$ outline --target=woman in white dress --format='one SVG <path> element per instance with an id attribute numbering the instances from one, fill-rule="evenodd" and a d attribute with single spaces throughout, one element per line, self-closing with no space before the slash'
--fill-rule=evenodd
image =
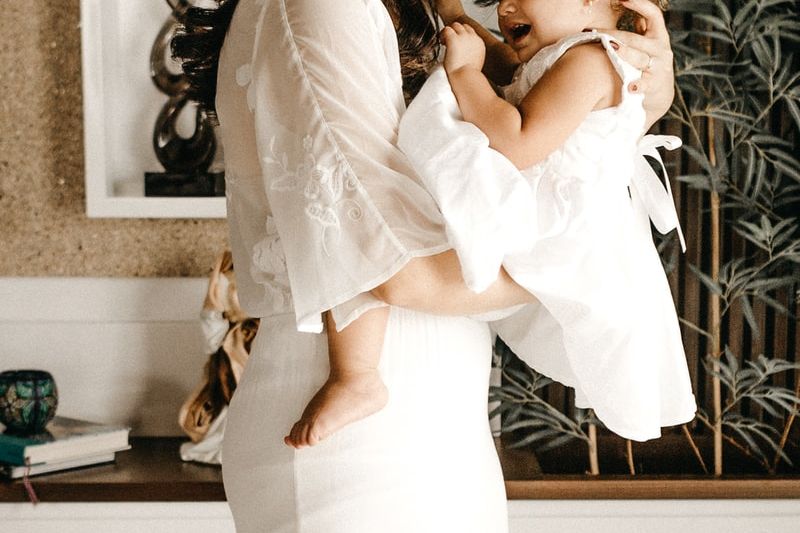
<path id="1" fill-rule="evenodd" d="M 244 372 L 230 406 L 223 448 L 223 479 L 238 532 L 303 533 L 431 532 L 500 533 L 507 531 L 506 502 L 502 475 L 488 426 L 486 401 L 492 341 L 486 324 L 466 317 L 531 301 L 531 297 L 503 272 L 489 289 L 478 296 L 464 285 L 455 254 L 449 248 L 439 211 L 396 145 L 397 129 L 406 102 L 424 78 L 437 38 L 428 1 L 419 0 L 315 0 L 228 0 L 217 10 L 188 13 L 186 38 L 175 45 L 209 110 L 216 108 L 225 155 L 228 222 L 242 308 L 262 321 Z M 379 371 L 389 391 L 389 403 L 381 412 L 348 426 L 314 447 L 298 450 L 285 446 L 283 437 L 328 375 L 327 341 L 323 331 L 324 320 L 340 329 L 386 301 L 391 306 Z M 668 89 L 648 92 L 657 115 L 667 109 L 671 96 L 671 68 L 664 67 L 650 84 Z M 668 43 L 648 43 L 651 55 L 670 57 Z M 627 52 L 644 64 L 647 55 L 632 49 Z M 218 61 L 213 54 L 222 45 Z"/>

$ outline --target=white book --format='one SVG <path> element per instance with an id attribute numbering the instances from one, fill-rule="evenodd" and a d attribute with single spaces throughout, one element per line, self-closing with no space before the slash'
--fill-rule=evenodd
<path id="1" fill-rule="evenodd" d="M 7 432 L 0 433 L 0 462 L 15 465 L 19 465 L 58 462 L 81 458 L 127 447 L 130 427 L 117 425 L 102 424 L 57 416 L 46 425 L 45 432 L 36 435 L 22 436 Z"/>
<path id="2" fill-rule="evenodd" d="M 108 452 L 64 461 L 37 464 L 29 467 L 25 466 L 11 465 L 6 464 L 0 465 L 0 472 L 4 476 L 11 479 L 15 479 L 24 477 L 26 469 L 30 468 L 28 475 L 32 476 L 40 474 L 48 473 L 97 464 L 112 462 L 115 460 L 115 452 L 120 450 L 117 450 Z"/>

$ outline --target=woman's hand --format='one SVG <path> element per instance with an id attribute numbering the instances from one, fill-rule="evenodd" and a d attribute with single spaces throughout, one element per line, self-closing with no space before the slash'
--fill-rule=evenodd
<path id="1" fill-rule="evenodd" d="M 463 68 L 472 68 L 480 72 L 485 61 L 486 47 L 481 38 L 472 27 L 455 21 L 452 25 L 446 27 L 442 30 L 440 38 L 446 49 L 444 64 L 446 72 L 451 73 Z"/>
<path id="2" fill-rule="evenodd" d="M 619 0 L 623 6 L 642 15 L 641 34 L 615 30 L 606 32 L 615 37 L 622 45 L 618 51 L 619 55 L 629 63 L 643 71 L 642 78 L 629 84 L 628 91 L 645 94 L 644 105 L 647 115 L 647 129 L 651 126 L 669 110 L 674 97 L 674 82 L 673 55 L 662 11 L 654 4 L 647 0 Z"/>

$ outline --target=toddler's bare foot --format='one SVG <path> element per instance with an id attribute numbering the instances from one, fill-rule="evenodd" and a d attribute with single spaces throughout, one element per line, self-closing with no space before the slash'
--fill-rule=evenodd
<path id="1" fill-rule="evenodd" d="M 299 421 L 295 423 L 289 435 L 283 438 L 286 445 L 298 448 L 315 445 L 321 440 L 329 436 L 346 425 L 364 418 L 382 409 L 388 401 L 388 392 L 377 370 L 340 374 L 330 377 L 308 404 Z"/>

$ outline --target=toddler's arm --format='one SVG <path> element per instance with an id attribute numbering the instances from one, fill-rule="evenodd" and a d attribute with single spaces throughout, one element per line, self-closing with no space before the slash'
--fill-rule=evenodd
<path id="1" fill-rule="evenodd" d="M 483 67 L 483 72 L 487 78 L 497 85 L 507 85 L 511 80 L 514 72 L 520 63 L 517 53 L 508 45 L 499 39 L 482 25 L 467 15 L 464 10 L 461 0 L 437 0 L 437 10 L 445 25 L 450 25 L 456 22 L 466 25 L 474 29 L 476 33 L 483 41 L 486 47 L 486 53 L 487 59 Z"/>
<path id="2" fill-rule="evenodd" d="M 542 160 L 565 141 L 591 111 L 617 104 L 621 83 L 604 50 L 598 45 L 590 44 L 577 46 L 567 51 L 530 91 L 517 108 L 496 95 L 481 70 L 484 60 L 484 44 L 471 27 L 455 23 L 443 30 L 442 35 L 447 51 L 444 64 L 449 80 L 465 120 L 474 124 L 486 134 L 492 147 L 502 153 L 519 168 L 526 168 Z"/>

